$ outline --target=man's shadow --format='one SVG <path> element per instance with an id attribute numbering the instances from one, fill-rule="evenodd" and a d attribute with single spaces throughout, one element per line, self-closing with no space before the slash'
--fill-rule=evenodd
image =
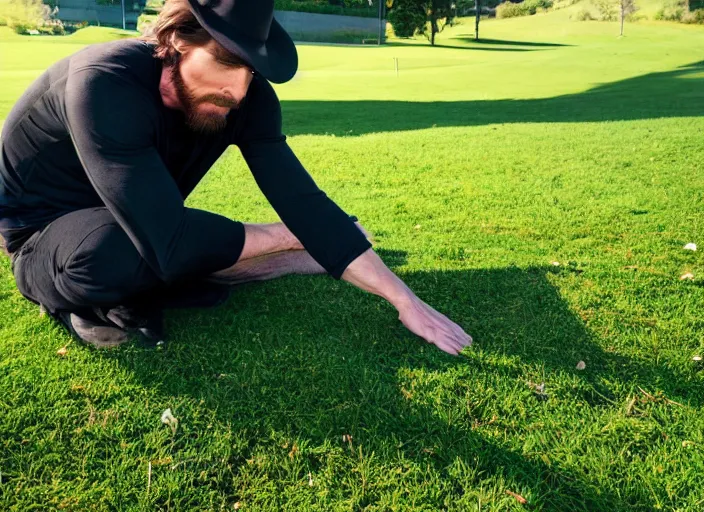
<path id="1" fill-rule="evenodd" d="M 526 410 L 536 415 L 553 400 L 573 401 L 586 407 L 612 405 L 613 397 L 603 382 L 647 386 L 657 374 L 659 382 L 671 383 L 671 396 L 700 406 L 701 397 L 685 394 L 682 378 L 666 368 L 604 352 L 547 278 L 553 272 L 570 272 L 565 269 L 534 267 L 483 270 L 400 272 L 404 280 L 423 299 L 461 325 L 475 337 L 475 345 L 459 358 L 450 357 L 410 333 L 396 319 L 395 310 L 387 303 L 350 286 L 317 276 L 292 276 L 271 282 L 246 284 L 235 290 L 228 303 L 213 311 L 174 311 L 168 316 L 172 342 L 164 352 L 132 350 L 101 353 L 97 356 L 117 361 L 143 385 L 159 389 L 168 398 L 186 396 L 202 402 L 229 430 L 254 432 L 250 439 L 271 439 L 271 431 L 305 440 L 314 447 L 349 434 L 350 449 L 362 448 L 392 466 L 399 462 L 397 450 L 412 464 L 433 467 L 448 487 L 432 506 L 443 508 L 445 499 L 457 500 L 489 474 L 502 477 L 509 489 L 522 489 L 542 510 L 627 510 L 638 498 L 606 492 L 597 482 L 537 455 L 525 455 L 485 434 L 487 428 L 508 429 L 514 418 L 495 414 L 494 402 L 502 402 L 494 393 L 515 393 L 517 383 L 525 389 L 519 394 Z M 549 383 L 544 395 L 534 389 L 539 382 L 527 382 L 526 372 L 536 372 L 548 382 L 556 374 L 573 374 L 573 387 L 553 392 Z M 234 448 L 228 462 L 236 467 L 252 457 L 257 443 Z M 389 267 L 403 266 L 405 253 L 378 250 Z M 305 463 L 313 474 L 325 465 L 324 457 L 308 452 Z M 381 497 L 372 489 L 357 502 L 359 509 Z M 459 476 L 449 468 L 459 464 L 472 469 L 469 476 Z M 574 369 L 579 359 L 588 362 L 585 372 Z M 495 385 L 485 390 L 487 377 Z"/>

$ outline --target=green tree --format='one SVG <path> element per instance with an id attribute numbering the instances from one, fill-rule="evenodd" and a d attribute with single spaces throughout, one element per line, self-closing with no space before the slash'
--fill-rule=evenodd
<path id="1" fill-rule="evenodd" d="M 454 18 L 454 3 L 450 0 L 393 0 L 388 16 L 389 22 L 393 25 L 394 33 L 399 37 L 412 37 L 416 32 L 424 34 L 434 46 L 435 37 L 447 24 L 451 24 Z"/>
<path id="2" fill-rule="evenodd" d="M 402 38 L 411 37 L 418 31 L 424 31 L 426 20 L 426 14 L 420 2 L 413 0 L 395 0 L 392 2 L 387 2 L 387 7 L 389 10 L 387 17 L 393 28 L 395 35 Z"/>

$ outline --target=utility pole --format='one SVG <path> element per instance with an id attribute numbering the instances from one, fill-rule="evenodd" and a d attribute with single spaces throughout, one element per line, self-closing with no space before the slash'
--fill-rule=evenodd
<path id="1" fill-rule="evenodd" d="M 378 0 L 379 6 L 378 12 L 379 18 L 378 44 L 378 45 L 382 45 L 383 35 L 383 6 L 384 0 Z"/>

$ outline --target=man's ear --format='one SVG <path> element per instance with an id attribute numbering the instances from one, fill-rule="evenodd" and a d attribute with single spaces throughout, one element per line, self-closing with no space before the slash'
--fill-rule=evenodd
<path id="1" fill-rule="evenodd" d="M 190 49 L 190 45 L 189 45 L 176 36 L 175 32 L 172 36 L 172 46 L 176 51 L 179 55 L 178 56 L 182 56 L 187 53 Z"/>

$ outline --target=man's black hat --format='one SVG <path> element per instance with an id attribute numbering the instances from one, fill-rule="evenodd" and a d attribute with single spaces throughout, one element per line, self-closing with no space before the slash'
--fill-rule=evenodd
<path id="1" fill-rule="evenodd" d="M 224 48 L 244 59 L 260 74 L 268 80 L 275 83 L 282 83 L 292 79 L 298 67 L 297 50 L 291 38 L 273 16 L 274 10 L 274 0 L 189 0 L 191 9 L 201 26 Z"/>

